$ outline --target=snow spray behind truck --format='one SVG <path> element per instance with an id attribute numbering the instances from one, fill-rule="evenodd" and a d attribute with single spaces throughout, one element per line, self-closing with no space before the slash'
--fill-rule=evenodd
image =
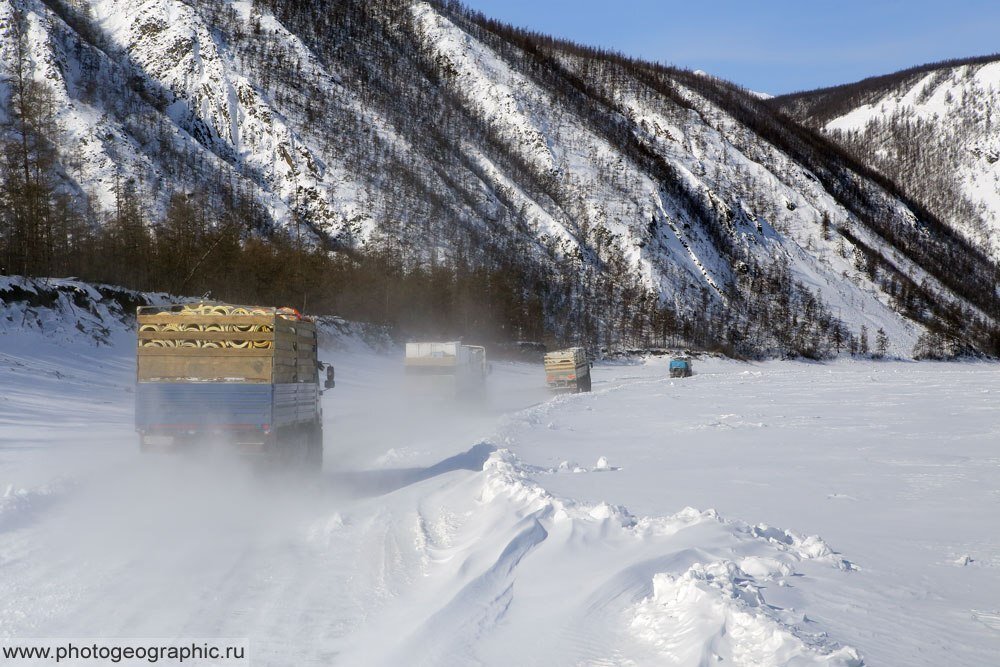
<path id="1" fill-rule="evenodd" d="M 544 356 L 544 363 L 547 386 L 553 391 L 590 392 L 592 384 L 590 370 L 591 365 L 585 349 L 581 347 L 574 347 L 549 353 Z"/>
<path id="2" fill-rule="evenodd" d="M 486 351 L 484 347 L 464 345 L 459 342 L 411 342 L 406 344 L 404 365 L 409 384 L 423 389 L 429 388 L 437 390 L 440 394 L 458 396 L 481 393 L 485 387 L 485 379 L 490 370 L 486 360 Z"/>
<path id="3" fill-rule="evenodd" d="M 137 384 L 135 398 L 135 424 L 143 451 L 168 450 L 195 447 L 217 442 L 231 446 L 241 453 L 260 456 L 279 462 L 298 462 L 317 467 L 322 465 L 322 416 L 319 398 L 316 327 L 314 321 L 289 308 L 262 308 L 210 303 L 142 307 L 138 308 Z"/>

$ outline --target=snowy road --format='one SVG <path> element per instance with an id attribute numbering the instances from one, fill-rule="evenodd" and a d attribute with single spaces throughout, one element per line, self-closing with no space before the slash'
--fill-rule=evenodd
<path id="1" fill-rule="evenodd" d="M 988 665 L 1000 654 L 1000 368 L 991 364 L 836 363 L 832 364 L 701 362 L 690 380 L 666 380 L 663 363 L 597 366 L 593 394 L 550 399 L 540 387 L 540 367 L 498 363 L 485 405 L 442 405 L 400 390 L 399 359 L 364 353 L 334 353 L 339 385 L 325 396 L 327 462 L 323 476 L 311 482 L 256 477 L 232 461 L 191 462 L 140 457 L 132 435 L 129 346 L 68 354 L 63 346 L 34 343 L 0 350 L 0 637 L 247 637 L 254 664 L 699 664 L 718 658 L 740 665 Z"/>

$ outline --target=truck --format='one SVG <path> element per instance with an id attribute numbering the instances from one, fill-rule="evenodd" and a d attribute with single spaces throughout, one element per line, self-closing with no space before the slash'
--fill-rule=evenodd
<path id="1" fill-rule="evenodd" d="M 669 374 L 671 378 L 679 378 L 690 377 L 693 373 L 691 361 L 688 357 L 676 357 L 671 360 L 669 364 Z"/>
<path id="2" fill-rule="evenodd" d="M 591 366 L 586 350 L 582 347 L 572 347 L 545 354 L 544 359 L 547 386 L 550 390 L 559 392 L 568 391 L 575 393 L 591 391 L 592 383 L 590 370 Z"/>
<path id="3" fill-rule="evenodd" d="M 138 325 L 135 406 L 135 425 L 142 452 L 179 451 L 221 444 L 242 454 L 271 462 L 321 468 L 323 456 L 322 412 L 320 403 L 318 345 L 315 321 L 290 308 L 245 306 L 217 303 L 199 303 L 138 307 Z"/>
<path id="4" fill-rule="evenodd" d="M 481 346 L 465 345 L 457 341 L 451 342 L 407 342 L 405 351 L 404 368 L 411 385 L 416 384 L 423 388 L 432 387 L 444 393 L 459 396 L 482 392 L 485 386 L 485 379 L 490 370 L 486 360 L 486 348 Z"/>

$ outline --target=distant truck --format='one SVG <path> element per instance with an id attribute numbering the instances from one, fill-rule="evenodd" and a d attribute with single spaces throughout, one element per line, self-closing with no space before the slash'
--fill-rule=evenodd
<path id="1" fill-rule="evenodd" d="M 318 371 L 316 324 L 291 308 L 265 308 L 212 303 L 141 307 L 138 311 L 137 382 L 135 397 L 135 425 L 143 451 L 170 451 L 221 443 L 243 454 L 259 456 L 271 461 L 321 467 L 323 452 L 322 419 Z"/>
<path id="2" fill-rule="evenodd" d="M 671 378 L 682 378 L 689 377 L 693 374 L 693 370 L 691 360 L 686 357 L 679 357 L 671 360 L 669 366 L 669 374 Z"/>
<path id="3" fill-rule="evenodd" d="M 574 347 L 549 353 L 544 356 L 544 364 L 548 388 L 553 391 L 570 391 L 574 393 L 591 391 L 592 385 L 590 369 L 591 365 L 585 349 L 581 347 Z"/>
<path id="4" fill-rule="evenodd" d="M 404 365 L 406 374 L 412 383 L 417 381 L 420 385 L 435 387 L 444 392 L 460 395 L 466 392 L 479 392 L 484 389 L 486 377 L 490 370 L 486 360 L 486 348 L 479 346 L 464 345 L 460 342 L 411 342 L 406 344 Z"/>

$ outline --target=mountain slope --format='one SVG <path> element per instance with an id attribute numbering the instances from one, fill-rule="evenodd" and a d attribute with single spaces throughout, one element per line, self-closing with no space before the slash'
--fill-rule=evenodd
<path id="1" fill-rule="evenodd" d="M 838 87 L 778 97 L 772 103 L 783 112 L 819 130 L 918 196 L 937 216 L 994 257 L 1000 257 L 1000 137 L 995 130 L 1000 120 L 1000 55 L 933 64 Z"/>
<path id="2" fill-rule="evenodd" d="M 89 200 L 98 220 L 115 208 L 121 181 L 129 178 L 155 220 L 175 192 L 199 193 L 216 209 L 237 198 L 250 200 L 262 226 L 301 230 L 328 248 L 362 254 L 387 247 L 415 262 L 515 262 L 543 288 L 550 330 L 558 337 L 582 337 L 595 343 L 676 333 L 684 340 L 724 340 L 740 353 L 784 352 L 822 355 L 861 345 L 862 331 L 883 330 L 889 352 L 907 355 L 927 328 L 993 353 L 999 298 L 981 285 L 996 284 L 997 268 L 888 181 L 864 169 L 830 143 L 780 117 L 762 100 L 722 81 L 635 61 L 511 29 L 453 5 L 397 0 L 298 3 L 153 0 L 0 0 L 5 55 L 21 40 L 29 44 L 34 77 L 50 84 L 64 134 L 59 143 L 66 188 Z M 22 39 L 14 17 L 25 17 Z"/>

